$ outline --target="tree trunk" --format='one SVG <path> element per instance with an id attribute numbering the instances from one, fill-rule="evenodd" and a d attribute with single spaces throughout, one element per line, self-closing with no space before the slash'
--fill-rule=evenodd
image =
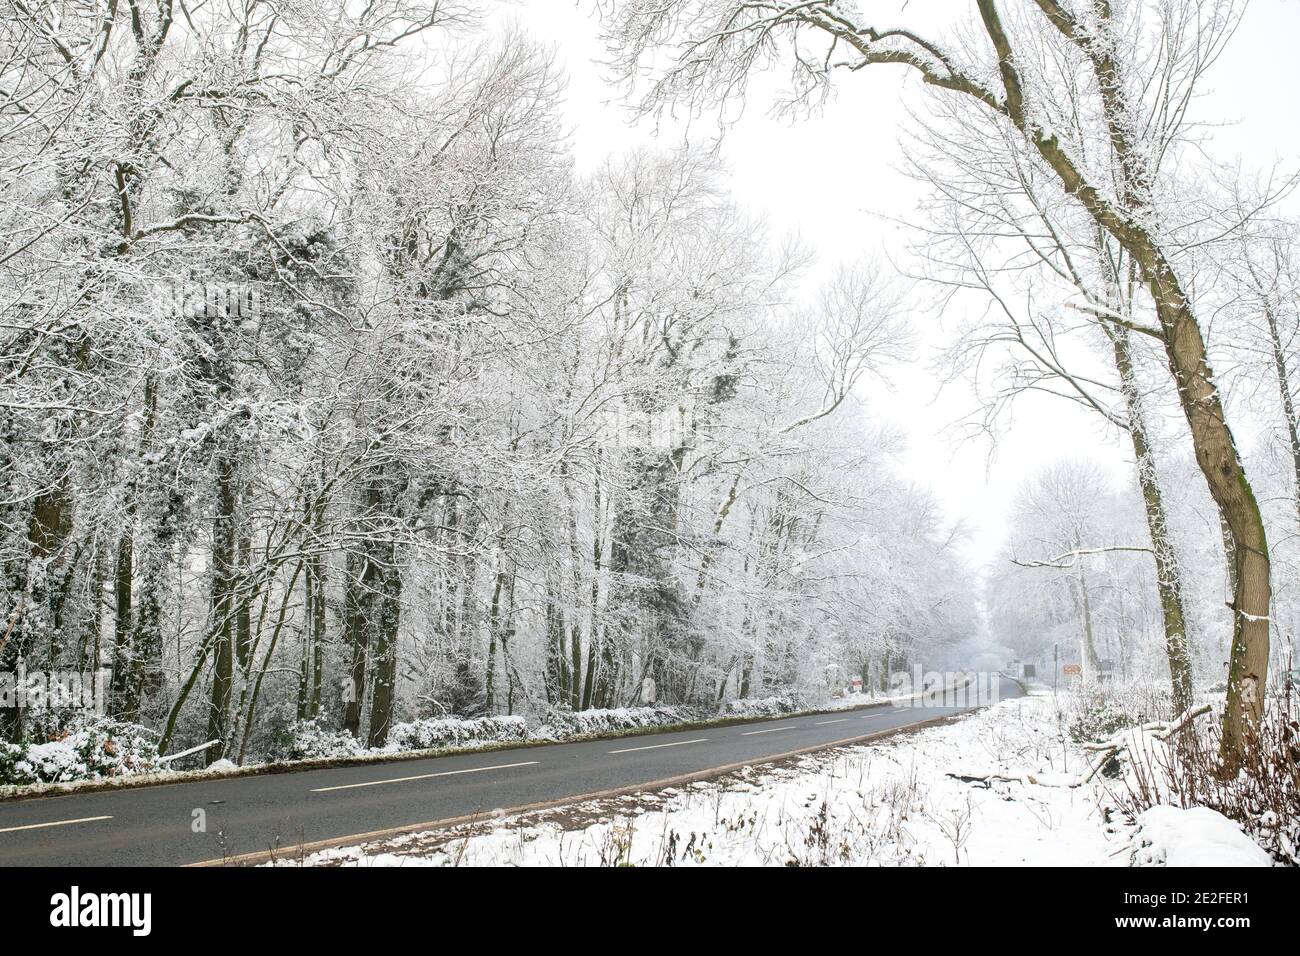
<path id="1" fill-rule="evenodd" d="M 1272 354 L 1288 436 L 1295 484 L 1295 504 L 1300 519 L 1300 427 L 1298 427 L 1285 353 L 1279 332 L 1276 311 L 1266 299 L 1264 308 L 1267 324 Z"/>
<path id="2" fill-rule="evenodd" d="M 589 647 L 582 701 L 582 709 L 588 709 L 594 706 L 600 694 L 597 678 L 607 654 L 599 618 L 599 600 L 601 568 L 603 555 L 601 470 L 598 459 L 594 468 L 593 485 L 593 502 L 591 579 L 588 602 L 590 619 Z"/>
<path id="3" fill-rule="evenodd" d="M 344 606 L 344 642 L 351 651 L 348 673 L 343 690 L 343 728 L 354 737 L 360 737 L 362 705 L 365 688 L 369 630 L 366 620 L 366 592 L 374 578 L 374 566 L 368 557 L 349 554 L 347 564 L 352 565 L 345 587 Z"/>
<path id="4" fill-rule="evenodd" d="M 348 554 L 349 573 L 345 594 L 345 640 L 351 649 L 350 675 L 345 690 L 344 725 L 347 732 L 360 737 L 362 707 L 366 689 L 367 661 L 373 656 L 371 723 L 367 737 L 373 747 L 376 740 L 386 740 L 393 712 L 402 580 L 395 526 L 401 524 L 401 499 L 406 489 L 407 476 L 381 468 L 366 479 L 362 487 L 357 519 L 363 531 L 359 544 Z"/>
<path id="5" fill-rule="evenodd" d="M 1193 672 L 1181 590 L 1181 570 L 1169 533 L 1163 499 L 1134 368 L 1129 331 L 1123 327 L 1107 325 L 1106 330 L 1111 340 L 1128 413 L 1129 433 L 1134 451 L 1138 478 L 1156 566 L 1157 585 L 1163 618 L 1166 652 L 1171 680 L 1173 716 L 1181 714 L 1193 703 Z"/>
<path id="6" fill-rule="evenodd" d="M 1101 24 L 1084 29 L 1059 4 L 1042 4 L 1050 22 L 1090 59 L 1096 77 L 1120 188 L 1118 205 L 1089 182 L 1054 133 L 1039 126 L 1027 107 L 1015 54 L 994 0 L 976 0 L 983 24 L 997 55 L 1006 100 L 995 104 L 1012 122 L 1099 227 L 1115 238 L 1133 259 L 1154 304 L 1165 353 L 1191 433 L 1196 461 L 1228 526 L 1233 541 L 1235 581 L 1233 599 L 1234 623 L 1221 754 L 1229 772 L 1239 764 L 1250 730 L 1262 714 L 1270 644 L 1270 558 L 1263 518 L 1226 418 L 1197 317 L 1172 263 L 1147 225 L 1151 187 L 1155 173 L 1150 158 L 1129 139 L 1135 112 L 1126 101 L 1126 87 L 1113 54 L 1120 45 L 1106 6 L 1097 7 Z"/>
<path id="7" fill-rule="evenodd" d="M 215 629 L 213 681 L 211 691 L 207 739 L 220 742 L 205 752 L 206 762 L 210 764 L 223 756 L 226 748 L 234 665 L 235 595 L 237 568 L 236 511 L 233 465 L 227 454 L 221 454 L 217 467 L 217 512 L 213 525 L 211 611 Z"/>
<path id="8" fill-rule="evenodd" d="M 310 704 L 316 616 L 315 603 L 315 570 L 316 557 L 307 557 L 304 563 L 303 588 L 303 621 L 301 631 L 301 648 L 299 666 L 299 679 L 297 709 L 297 716 L 299 720 L 309 719 L 312 715 L 310 711 Z"/>
<path id="9" fill-rule="evenodd" d="M 570 687 L 565 644 L 566 628 L 556 589 L 552 581 L 546 584 L 547 595 L 545 613 L 547 648 L 546 663 L 546 690 L 548 704 L 562 707 L 570 701 Z"/>
<path id="10" fill-rule="evenodd" d="M 393 562 L 381 574 L 382 594 L 375 603 L 379 611 L 379 619 L 375 628 L 375 672 L 372 691 L 368 746 L 372 748 L 384 747 L 393 720 L 402 588 L 401 571 Z"/>
<path id="11" fill-rule="evenodd" d="M 497 646 L 500 630 L 500 615 L 501 599 L 506 578 L 506 572 L 504 566 L 504 554 L 498 553 L 499 566 L 494 578 L 494 585 L 489 607 L 488 624 L 488 647 L 485 668 L 485 711 L 488 716 L 494 715 L 496 706 L 495 693 Z"/>
<path id="12" fill-rule="evenodd" d="M 250 655 L 252 646 L 252 634 L 251 605 L 254 597 L 249 588 L 244 586 L 236 603 L 235 634 L 235 649 L 236 661 L 241 672 L 247 673 L 251 665 Z M 236 553 L 240 578 L 247 582 L 250 578 L 251 552 L 251 539 L 247 533 L 237 534 Z"/>
<path id="13" fill-rule="evenodd" d="M 1077 581 L 1082 622 L 1081 649 L 1082 678 L 1085 684 L 1096 682 L 1098 678 L 1099 662 L 1094 639 L 1090 600 L 1083 560 L 1081 556 L 1076 561 Z M 1076 538 L 1075 547 L 1081 549 L 1081 542 Z"/>
<path id="14" fill-rule="evenodd" d="M 110 714 L 129 721 L 135 719 L 135 709 L 129 698 L 132 670 L 132 637 L 134 630 L 132 597 L 134 556 L 133 551 L 134 539 L 129 530 L 119 540 L 114 569 L 114 637 L 110 686 Z"/>

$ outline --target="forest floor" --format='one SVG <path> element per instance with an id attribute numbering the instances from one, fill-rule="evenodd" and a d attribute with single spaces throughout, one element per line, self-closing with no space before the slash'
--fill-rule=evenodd
<path id="1" fill-rule="evenodd" d="M 1123 782 L 1100 777 L 1075 788 L 980 778 L 1036 774 L 1041 779 L 1065 779 L 1087 767 L 1088 755 L 1061 731 L 1052 697 L 1040 695 L 1005 701 L 971 715 L 867 745 L 839 748 L 728 774 L 712 781 L 587 802 L 348 847 L 323 850 L 292 863 L 329 866 L 565 865 L 1006 865 L 1010 866 L 1174 864 L 1269 865 L 1268 856 L 1227 819 L 1210 810 L 1155 807 L 1136 825 L 1122 822 L 1113 809 L 1113 789 Z"/>

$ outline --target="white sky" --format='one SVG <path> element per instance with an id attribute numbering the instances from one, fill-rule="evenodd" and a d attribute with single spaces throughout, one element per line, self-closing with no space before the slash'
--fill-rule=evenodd
<path id="1" fill-rule="evenodd" d="M 910 217 L 919 195 L 918 186 L 900 173 L 899 127 L 905 120 L 905 104 L 925 94 L 905 71 L 880 68 L 840 78 L 837 96 L 820 116 L 791 123 L 769 119 L 758 96 L 722 143 L 722 157 L 732 172 L 731 189 L 739 202 L 766 215 L 775 231 L 796 231 L 828 263 L 869 253 L 900 252 L 909 242 L 908 231 L 885 220 Z M 1128 481 L 1126 447 L 1094 417 L 1050 397 L 1021 399 L 992 456 L 988 442 L 956 444 L 947 426 L 976 407 L 972 395 L 960 384 L 943 388 L 928 366 L 934 348 L 945 340 L 939 319 L 922 315 L 919 322 L 925 343 L 915 364 L 894 374 L 894 390 L 869 389 L 868 400 L 874 419 L 893 423 L 908 436 L 901 467 L 908 475 L 934 489 L 951 521 L 963 520 L 974 533 L 967 552 L 976 563 L 990 558 L 1001 540 L 1006 500 L 1021 478 L 1062 455 L 1092 457 Z M 1246 168 L 1263 168 L 1277 162 L 1294 169 L 1300 152 L 1300 88 L 1289 73 L 1300 26 L 1300 1 L 1253 0 L 1235 37 L 1211 75 L 1201 113 L 1228 123 L 1213 131 L 1212 150 L 1221 161 L 1240 159 Z M 598 63 L 602 53 L 590 0 L 520 0 L 500 6 L 501 20 L 513 19 L 541 41 L 553 44 L 570 80 L 565 104 L 580 172 L 635 144 L 679 145 L 681 128 L 658 134 L 649 121 L 634 125 Z M 966 0 L 923 0 L 930 15 L 971 8 Z M 922 5 L 913 0 L 900 22 L 917 23 Z M 902 8 L 901 0 L 869 0 L 882 8 Z M 704 142 L 713 129 L 704 127 L 691 136 Z"/>

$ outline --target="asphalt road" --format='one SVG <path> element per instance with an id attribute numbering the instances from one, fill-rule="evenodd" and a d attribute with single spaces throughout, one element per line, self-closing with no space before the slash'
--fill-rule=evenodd
<path id="1" fill-rule="evenodd" d="M 884 707 L 676 732 L 321 769 L 0 802 L 0 866 L 130 866 L 187 864 L 276 848 L 289 850 L 300 844 L 510 808 L 657 781 L 916 724 L 971 709 L 967 707 Z M 194 832 L 195 810 L 205 812 L 206 832 Z M 1002 680 L 1002 697 L 1020 695 L 1014 682 Z"/>

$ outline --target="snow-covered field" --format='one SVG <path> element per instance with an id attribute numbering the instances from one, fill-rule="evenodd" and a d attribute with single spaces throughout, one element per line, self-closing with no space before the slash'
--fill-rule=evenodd
<path id="1" fill-rule="evenodd" d="M 1101 778 L 1078 788 L 978 779 L 1039 773 L 1043 779 L 1062 780 L 1086 767 L 1089 756 L 1059 733 L 1051 698 L 1031 697 L 1006 701 L 974 715 L 870 745 L 832 750 L 765 767 L 755 767 L 683 788 L 599 800 L 513 817 L 496 814 L 479 823 L 320 852 L 281 864 L 369 866 L 484 865 L 1112 865 L 1216 862 L 1222 865 L 1268 865 L 1268 857 L 1230 821 L 1212 811 L 1156 807 L 1134 826 L 1118 822 L 1109 811 L 1108 781 Z"/>

